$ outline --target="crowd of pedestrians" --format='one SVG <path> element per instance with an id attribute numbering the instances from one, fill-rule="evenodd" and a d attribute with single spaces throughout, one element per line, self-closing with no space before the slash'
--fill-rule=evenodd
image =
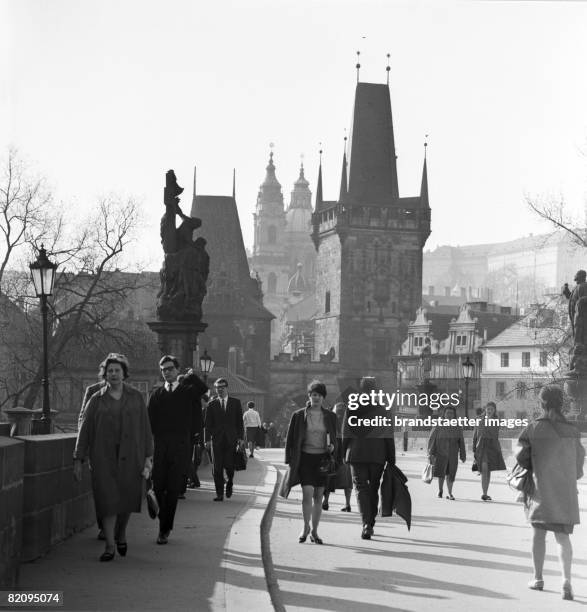
<path id="1" fill-rule="evenodd" d="M 192 370 L 180 376 L 180 364 L 173 355 L 163 355 L 158 364 L 164 384 L 153 390 L 146 404 L 141 393 L 125 382 L 129 375 L 129 362 L 123 355 L 111 352 L 100 365 L 100 381 L 85 390 L 79 417 L 79 429 L 74 454 L 74 477 L 81 479 L 83 461 L 89 461 L 99 537 L 106 543 L 100 561 L 106 562 L 127 554 L 126 529 L 132 512 L 140 512 L 145 489 L 151 483 L 156 498 L 159 527 L 156 543 L 166 544 L 172 531 L 179 499 L 185 496 L 186 487 L 199 487 L 198 468 L 204 452 L 210 457 L 216 494 L 214 501 L 222 502 L 233 494 L 236 452 L 248 452 L 251 459 L 259 446 L 279 446 L 280 436 L 273 422 L 263 423 L 253 401 L 249 401 L 244 414 L 239 400 L 230 395 L 226 378 L 216 379 L 213 393 Z M 324 543 L 318 532 L 322 511 L 329 509 L 329 494 L 337 489 L 344 491 L 345 505 L 340 510 L 351 513 L 351 492 L 354 487 L 361 521 L 360 537 L 368 541 L 374 533 L 383 473 L 406 479 L 396 465 L 393 427 L 382 424 L 380 405 L 362 405 L 352 412 L 361 426 L 349 426 L 349 409 L 344 401 L 337 402 L 331 412 L 325 405 L 326 385 L 315 380 L 309 385 L 307 406 L 292 413 L 285 442 L 285 461 L 288 468 L 279 493 L 285 498 L 298 483 L 302 491 L 302 526 L 298 542 Z M 543 386 L 538 399 L 543 413 L 520 434 L 516 455 L 516 486 L 533 531 L 532 552 L 534 575 L 528 587 L 539 591 L 544 589 L 543 570 L 547 532 L 553 532 L 558 548 L 563 580 L 561 593 L 564 599 L 574 599 L 571 583 L 572 549 L 570 537 L 580 517 L 576 481 L 582 477 L 585 453 L 578 430 L 563 416 L 563 392 L 557 385 Z M 458 462 L 467 460 L 462 427 L 437 425 L 431 430 L 428 442 L 428 459 L 433 477 L 438 480 L 438 497 L 443 499 L 445 482 L 448 499 L 453 501 Z M 499 428 L 482 418 L 472 434 L 473 468 L 481 474 L 481 500 L 490 503 L 489 488 L 492 472 L 506 469 L 499 441 Z M 359 393 L 368 394 L 376 390 L 376 379 L 364 376 L 359 385 Z M 495 418 L 495 402 L 488 402 L 481 417 Z M 442 414 L 447 419 L 456 418 L 455 408 L 446 407 Z"/>

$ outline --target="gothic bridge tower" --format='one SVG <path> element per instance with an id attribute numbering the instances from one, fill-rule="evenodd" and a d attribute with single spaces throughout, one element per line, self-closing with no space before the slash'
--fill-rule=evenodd
<path id="1" fill-rule="evenodd" d="M 428 199 L 426 157 L 424 162 L 420 195 L 412 197 L 400 197 L 399 193 L 389 85 L 357 82 L 350 145 L 348 185 L 346 151 L 343 160 L 339 201 L 324 201 L 322 195 L 322 170 L 320 165 L 315 207 L 312 238 L 317 249 L 316 286 L 318 313 L 315 319 L 315 351 L 323 354 L 334 348 L 334 359 L 340 363 L 340 375 L 350 380 L 364 374 L 377 376 L 382 386 L 391 388 L 396 384 L 391 355 L 397 355 L 411 319 L 421 303 L 422 283 L 422 251 L 430 232 L 430 209 Z"/>

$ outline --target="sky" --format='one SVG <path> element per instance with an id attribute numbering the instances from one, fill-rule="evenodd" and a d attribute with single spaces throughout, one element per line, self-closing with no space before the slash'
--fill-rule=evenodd
<path id="1" fill-rule="evenodd" d="M 128 256 L 130 261 L 157 270 L 162 258 L 158 226 L 163 210 L 164 173 L 171 167 L 186 190 L 181 204 L 189 213 L 195 165 L 198 194 L 231 195 L 235 167 L 237 200 L 245 244 L 252 247 L 254 207 L 272 143 L 276 170 L 287 204 L 302 160 L 314 194 L 320 147 L 323 151 L 324 198 L 337 199 L 345 131 L 350 132 L 358 49 L 361 53 L 360 81 L 385 83 L 388 52 L 391 57 L 390 87 L 401 197 L 419 194 L 426 133 L 432 232 L 425 248 L 504 241 L 550 229 L 527 209 L 526 196 L 564 198 L 570 210 L 583 219 L 586 199 L 587 87 L 584 64 L 587 57 L 587 3 L 417 0 L 260 0 L 236 1 L 160 0 L 0 0 L 0 148 L 15 146 L 49 182 L 59 204 L 79 215 L 91 210 L 99 197 L 113 192 L 140 201 L 142 224 L 138 241 Z"/>

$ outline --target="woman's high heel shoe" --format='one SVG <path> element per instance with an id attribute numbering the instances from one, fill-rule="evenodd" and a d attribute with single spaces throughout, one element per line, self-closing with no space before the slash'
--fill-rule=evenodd
<path id="1" fill-rule="evenodd" d="M 563 600 L 572 600 L 575 598 L 574 597 L 571 585 L 568 581 L 563 582 L 562 591 L 562 596 Z"/>
<path id="2" fill-rule="evenodd" d="M 308 531 L 304 531 L 299 537 L 298 541 L 300 542 L 298 543 L 304 543 L 306 540 L 310 532 L 309 528 Z"/>
<path id="3" fill-rule="evenodd" d="M 120 556 L 126 556 L 128 548 L 127 542 L 116 542 L 116 547 L 118 552 Z"/>
<path id="4" fill-rule="evenodd" d="M 310 534 L 310 538 L 311 542 L 322 545 L 323 544 L 323 540 L 316 534 Z"/>
<path id="5" fill-rule="evenodd" d="M 107 550 L 100 556 L 99 561 L 102 562 L 108 562 L 113 560 L 115 555 L 114 551 L 109 551 Z"/>

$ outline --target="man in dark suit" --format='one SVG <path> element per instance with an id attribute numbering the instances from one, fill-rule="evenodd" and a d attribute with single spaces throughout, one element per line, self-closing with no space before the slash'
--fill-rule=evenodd
<path id="1" fill-rule="evenodd" d="M 380 481 L 386 462 L 395 466 L 395 450 L 392 413 L 385 410 L 385 407 L 378 404 L 361 405 L 355 410 L 347 409 L 343 426 L 343 460 L 350 465 L 352 478 L 363 525 L 361 536 L 364 539 L 370 539 L 374 532 L 374 527 L 378 509 Z M 359 393 L 370 394 L 378 391 L 374 377 L 365 377 L 360 380 Z M 374 426 L 365 423 L 382 423 Z"/>
<path id="2" fill-rule="evenodd" d="M 207 392 L 207 386 L 191 371 L 179 381 L 179 361 L 172 355 L 165 355 L 160 359 L 159 367 L 166 384 L 154 390 L 149 399 L 148 410 L 154 441 L 153 486 L 159 505 L 159 520 L 160 526 L 157 544 L 166 544 L 173 525 L 177 505 L 187 473 L 193 443 L 197 436 L 201 436 L 202 422 L 201 396 Z"/>
<path id="3" fill-rule="evenodd" d="M 226 379 L 218 378 L 214 385 L 218 397 L 209 403 L 206 411 L 205 428 L 206 447 L 212 449 L 213 473 L 216 491 L 215 501 L 224 501 L 224 472 L 226 472 L 227 481 L 226 486 L 226 497 L 231 498 L 233 489 L 234 463 L 234 454 L 237 443 L 241 443 L 244 438 L 243 413 L 240 400 L 228 396 L 228 383 Z"/>

